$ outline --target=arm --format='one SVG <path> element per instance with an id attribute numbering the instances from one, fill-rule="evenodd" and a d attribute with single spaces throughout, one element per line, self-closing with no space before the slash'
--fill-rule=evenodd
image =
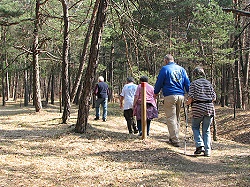
<path id="1" fill-rule="evenodd" d="M 123 104 L 124 98 L 123 96 L 120 96 L 120 108 L 122 109 L 123 108 Z"/>
<path id="2" fill-rule="evenodd" d="M 157 95 L 160 91 L 163 86 L 164 78 L 163 70 L 164 72 L 163 67 L 159 73 L 158 78 L 157 76 L 157 80 L 155 84 L 154 91 L 154 93 L 157 97 Z"/>
<path id="3" fill-rule="evenodd" d="M 186 105 L 190 105 L 192 102 L 193 100 L 190 96 L 186 101 Z"/>
<path id="4" fill-rule="evenodd" d="M 96 84 L 93 94 L 96 95 L 97 95 L 98 91 L 98 84 Z"/>
<path id="5" fill-rule="evenodd" d="M 189 92 L 190 82 L 190 81 L 186 72 L 184 68 L 184 83 L 185 91 L 188 92 Z"/>
<path id="6" fill-rule="evenodd" d="M 137 94 L 134 99 L 133 105 L 133 109 L 134 108 L 136 104 L 139 97 Z"/>

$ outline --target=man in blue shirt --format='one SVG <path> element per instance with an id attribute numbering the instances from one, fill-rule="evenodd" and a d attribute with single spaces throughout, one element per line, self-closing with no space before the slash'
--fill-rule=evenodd
<path id="1" fill-rule="evenodd" d="M 107 119 L 107 117 L 108 95 L 108 84 L 104 82 L 104 78 L 101 76 L 99 77 L 98 78 L 98 83 L 95 88 L 94 93 L 96 95 L 97 99 L 95 105 L 96 112 L 96 116 L 94 120 L 99 120 L 100 116 L 100 105 L 102 105 L 103 111 L 102 119 L 105 123 Z"/>
<path id="2" fill-rule="evenodd" d="M 164 98 L 164 109 L 167 119 L 167 123 L 169 134 L 169 138 L 170 144 L 171 144 L 176 147 L 179 147 L 179 131 L 180 111 L 181 107 L 184 101 L 184 94 L 189 91 L 190 82 L 185 69 L 174 62 L 174 59 L 172 55 L 169 54 L 164 57 L 164 61 L 167 65 L 164 65 L 160 71 L 156 82 L 154 91 L 155 97 L 158 95 L 161 90 L 162 90 Z"/>

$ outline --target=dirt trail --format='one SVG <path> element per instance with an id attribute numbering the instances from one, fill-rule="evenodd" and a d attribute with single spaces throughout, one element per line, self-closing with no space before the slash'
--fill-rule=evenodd
<path id="1" fill-rule="evenodd" d="M 81 186 L 86 187 L 95 186 L 124 186 L 139 187 L 194 186 L 250 186 L 250 164 L 249 127 L 250 115 L 249 111 L 240 111 L 241 120 L 232 121 L 231 109 L 217 109 L 218 141 L 213 142 L 213 149 L 211 158 L 201 156 L 193 157 L 194 146 L 190 126 L 188 130 L 187 155 L 184 155 L 184 134 L 185 126 L 184 121 L 181 127 L 181 137 L 182 143 L 180 148 L 175 148 L 168 144 L 168 134 L 163 113 L 159 114 L 159 119 L 153 121 L 151 127 L 151 136 L 143 141 L 137 136 L 128 134 L 125 121 L 117 104 L 109 104 L 109 117 L 107 122 L 95 121 L 92 109 L 89 119 L 89 125 L 85 134 L 75 134 L 71 125 L 75 123 L 77 115 L 77 107 L 73 106 L 71 118 L 71 124 L 60 124 L 62 114 L 59 113 L 59 107 L 50 105 L 39 113 L 35 113 L 33 107 L 24 108 L 14 103 L 7 103 L 6 107 L 0 106 L 0 186 Z"/>

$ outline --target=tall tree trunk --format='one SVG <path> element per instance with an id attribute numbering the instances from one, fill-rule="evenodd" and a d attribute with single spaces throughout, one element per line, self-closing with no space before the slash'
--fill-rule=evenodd
<path id="1" fill-rule="evenodd" d="M 6 100 L 8 101 L 10 98 L 10 89 L 9 78 L 9 74 L 7 69 L 5 74 L 6 84 Z M 8 65 L 7 60 L 6 58 L 6 63 L 8 67 Z"/>
<path id="2" fill-rule="evenodd" d="M 63 52 L 62 71 L 62 90 L 63 104 L 64 109 L 63 110 L 62 122 L 65 123 L 66 123 L 69 121 L 70 117 L 70 111 L 71 107 L 70 103 L 69 86 L 69 81 L 68 76 L 69 70 L 68 72 L 69 66 L 69 61 L 68 57 L 69 53 L 69 23 L 68 6 L 66 0 L 61 0 L 61 1 L 63 8 L 64 27 L 64 35 Z"/>
<path id="3" fill-rule="evenodd" d="M 51 104 L 54 105 L 55 90 L 55 79 L 54 70 L 52 71 L 51 82 Z"/>
<path id="4" fill-rule="evenodd" d="M 227 79 L 226 84 L 226 88 L 225 101 L 225 105 L 228 106 L 229 106 L 230 102 L 230 96 L 234 94 L 231 94 L 231 92 L 232 90 L 230 85 L 232 85 L 232 80 L 233 82 L 232 78 L 232 74 L 231 69 L 233 69 L 232 65 L 230 64 L 226 64 L 226 81 Z"/>
<path id="5" fill-rule="evenodd" d="M 77 92 L 78 88 L 80 84 L 83 72 L 86 59 L 87 53 L 87 46 L 88 46 L 91 35 L 92 30 L 93 30 L 95 18 L 97 13 L 99 2 L 100 4 L 100 0 L 96 0 L 93 10 L 91 20 L 90 20 L 84 43 L 82 53 L 80 59 L 80 63 L 78 71 L 76 77 L 75 82 L 74 82 L 70 97 L 71 102 L 73 102 Z"/>
<path id="6" fill-rule="evenodd" d="M 49 77 L 47 86 L 46 91 L 47 89 L 46 96 L 46 103 L 49 103 L 49 94 L 51 90 L 51 86 L 52 72 L 51 75 Z"/>
<path id="7" fill-rule="evenodd" d="M 75 132 L 80 133 L 86 132 L 86 128 L 88 120 L 90 105 L 90 99 L 92 90 L 91 90 L 93 83 L 97 67 L 98 67 L 98 62 L 99 50 L 101 41 L 102 33 L 106 16 L 106 12 L 108 7 L 108 1 L 106 0 L 100 0 L 96 19 L 92 37 L 90 52 L 89 61 L 87 69 L 87 72 L 85 76 L 85 80 L 83 85 L 83 89 L 79 105 L 78 116 L 76 125 L 75 130 Z"/>
<path id="8" fill-rule="evenodd" d="M 29 102 L 31 102 L 31 98 L 33 98 L 33 85 L 32 87 L 33 83 L 33 70 L 32 65 L 29 72 Z"/>
<path id="9" fill-rule="evenodd" d="M 109 77 L 108 79 L 110 84 L 109 97 L 112 102 L 113 100 L 113 95 L 114 93 L 113 84 L 114 86 L 113 82 L 114 66 L 114 58 L 113 60 L 114 52 L 114 43 L 112 42 L 110 54 L 110 58 L 109 69 Z"/>
<path id="10" fill-rule="evenodd" d="M 221 80 L 222 78 L 221 83 L 221 97 L 220 101 L 221 103 L 221 107 L 224 107 L 225 106 L 225 102 L 226 88 L 226 72 L 225 74 L 226 70 L 226 66 L 227 65 L 223 64 L 221 66 L 222 77 Z"/>
<path id="11" fill-rule="evenodd" d="M 15 72 L 14 77 L 14 87 L 13 96 L 13 100 L 16 101 L 18 97 L 18 88 L 19 84 L 18 86 L 19 73 L 17 72 Z"/>
<path id="12" fill-rule="evenodd" d="M 242 65 L 243 81 L 242 98 L 242 104 L 244 109 L 246 109 L 246 107 L 249 103 L 248 94 L 249 96 L 249 67 L 250 59 L 249 50 L 245 50 L 247 51 L 243 51 L 242 60 L 243 64 Z M 249 49 L 250 45 L 250 30 L 249 25 L 245 30 L 243 35 L 242 48 L 245 49 Z M 244 23 L 247 24 L 249 19 L 248 20 L 245 16 L 244 19 Z M 245 0 L 245 5 L 247 6 L 246 2 Z M 250 7 L 248 8 L 249 10 L 250 8 Z"/>
<path id="13" fill-rule="evenodd" d="M 6 53 L 7 53 L 5 45 L 6 45 L 6 29 L 3 25 L 1 28 L 2 29 L 1 36 L 1 37 L 3 41 L 2 54 L 1 53 L 2 59 L 1 57 L 2 65 L 2 92 L 2 105 L 5 106 L 6 104 L 6 84 L 5 79 L 6 81 L 5 77 L 6 71 L 5 69 L 6 65 L 6 57 L 7 57 Z"/>
<path id="14" fill-rule="evenodd" d="M 5 73 L 4 75 L 4 70 L 5 66 L 4 65 L 4 61 L 2 61 L 2 106 L 5 106 L 6 105 L 5 94 L 5 82 L 4 79 L 5 81 L 4 77 Z"/>
<path id="15" fill-rule="evenodd" d="M 29 95 L 28 80 L 28 72 L 27 67 L 24 71 L 24 106 L 28 106 L 29 99 Z"/>
<path id="16" fill-rule="evenodd" d="M 235 54 L 234 71 L 234 81 L 235 85 L 234 90 L 235 93 L 234 98 L 234 109 L 237 108 L 242 108 L 242 92 L 241 88 L 240 71 L 240 53 L 238 52 L 239 50 L 240 44 L 239 40 L 242 39 L 236 35 L 235 38 L 235 40 L 237 40 L 237 42 L 235 42 L 234 48 Z M 240 27 L 240 16 L 238 15 L 234 15 L 235 17 L 235 30 L 237 31 Z M 238 0 L 233 0 L 235 8 L 236 7 L 240 4 L 238 4 Z"/>
<path id="17" fill-rule="evenodd" d="M 39 112 L 42 108 L 40 88 L 39 62 L 38 61 L 39 52 L 38 45 L 39 45 L 38 40 L 38 32 L 40 15 L 39 11 L 40 7 L 40 0 L 36 0 L 36 8 L 34 26 L 34 30 L 33 35 L 34 33 L 33 50 L 33 101 L 35 108 L 36 112 Z"/>

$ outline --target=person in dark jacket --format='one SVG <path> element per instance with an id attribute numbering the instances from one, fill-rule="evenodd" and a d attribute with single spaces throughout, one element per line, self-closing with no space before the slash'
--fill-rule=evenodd
<path id="1" fill-rule="evenodd" d="M 194 138 L 196 149 L 195 153 L 193 154 L 198 155 L 203 152 L 205 156 L 210 156 L 211 154 L 211 141 L 210 126 L 212 122 L 215 112 L 213 101 L 216 99 L 216 94 L 211 83 L 207 80 L 206 79 L 204 70 L 200 67 L 196 67 L 193 72 L 194 81 L 192 82 L 191 82 L 188 95 L 188 99 L 186 102 L 187 106 L 191 104 L 192 110 L 192 127 Z M 202 127 L 202 136 L 200 132 L 200 131 L 200 127 Z"/>
<path id="2" fill-rule="evenodd" d="M 94 120 L 99 120 L 100 118 L 100 105 L 102 105 L 103 111 L 102 119 L 105 123 L 107 121 L 107 117 L 108 99 L 108 84 L 104 82 L 104 78 L 101 76 L 99 77 L 98 78 L 98 83 L 97 83 L 95 88 L 94 93 L 95 94 L 97 99 L 96 100 L 95 106 L 96 112 L 96 118 L 95 116 Z"/>

